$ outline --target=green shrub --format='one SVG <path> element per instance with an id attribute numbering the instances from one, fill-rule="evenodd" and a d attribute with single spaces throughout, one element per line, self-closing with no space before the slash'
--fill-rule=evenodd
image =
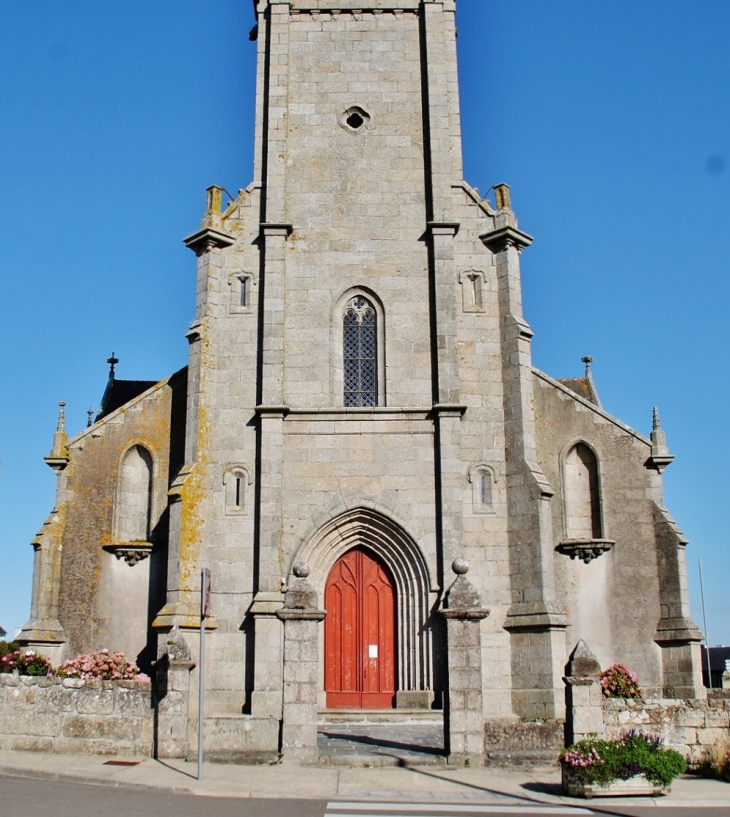
<path id="1" fill-rule="evenodd" d="M 686 761 L 680 753 L 671 749 L 663 748 L 661 739 L 639 731 L 632 730 L 616 740 L 607 740 L 596 738 L 585 739 L 565 749 L 560 757 L 561 764 L 572 771 L 581 783 L 604 785 L 618 779 L 625 780 L 636 775 L 644 774 L 650 781 L 666 786 L 676 777 L 686 770 Z"/>
<path id="2" fill-rule="evenodd" d="M 0 659 L 10 652 L 14 652 L 20 649 L 20 645 L 14 641 L 7 641 L 0 638 Z"/>

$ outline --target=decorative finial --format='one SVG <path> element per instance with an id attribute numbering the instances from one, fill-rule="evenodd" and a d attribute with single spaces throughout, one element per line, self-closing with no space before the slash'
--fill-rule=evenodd
<path id="1" fill-rule="evenodd" d="M 93 417 L 94 411 L 92 407 L 88 407 L 90 408 L 87 411 L 87 428 L 91 426 L 93 423 Z"/>
<path id="2" fill-rule="evenodd" d="M 57 433 L 65 433 L 65 411 L 66 401 L 59 401 L 59 414 L 57 426 Z"/>
<path id="3" fill-rule="evenodd" d="M 497 210 L 506 209 L 511 209 L 510 192 L 510 188 L 508 184 L 504 183 L 494 184 L 496 207 Z"/>
<path id="4" fill-rule="evenodd" d="M 65 427 L 65 411 L 66 401 L 59 401 L 59 413 L 56 431 L 53 436 L 53 442 L 51 451 L 48 457 L 44 458 L 46 462 L 57 474 L 64 469 L 68 462 L 68 453 L 66 448 L 67 438 Z"/>
<path id="5" fill-rule="evenodd" d="M 673 460 L 674 456 L 670 454 L 667 446 L 665 433 L 662 428 L 658 408 L 653 406 L 652 419 L 652 431 L 650 437 L 652 445 L 649 464 L 662 474 L 664 470 Z"/>
<path id="6" fill-rule="evenodd" d="M 115 371 L 115 365 L 120 362 L 115 356 L 113 351 L 111 357 L 107 359 L 106 363 L 110 364 L 110 370 L 109 375 L 110 379 L 114 379 Z"/>
<path id="7" fill-rule="evenodd" d="M 600 408 L 601 404 L 592 374 L 591 365 L 594 360 L 593 356 L 585 356 L 580 359 L 585 365 L 585 373 L 584 377 L 587 382 L 590 391 L 590 395 L 589 399 L 593 402 Z"/>
<path id="8" fill-rule="evenodd" d="M 462 558 L 458 558 L 453 561 L 452 565 L 452 569 L 454 573 L 458 576 L 466 575 L 469 569 L 469 563 L 466 559 Z"/>
<path id="9" fill-rule="evenodd" d="M 310 574 L 310 567 L 307 563 L 303 562 L 296 562 L 293 567 L 293 572 L 296 578 L 301 579 L 306 579 Z"/>

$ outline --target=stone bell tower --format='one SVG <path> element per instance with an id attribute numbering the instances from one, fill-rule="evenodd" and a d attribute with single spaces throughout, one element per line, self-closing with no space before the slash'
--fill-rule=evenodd
<path id="1" fill-rule="evenodd" d="M 176 625 L 196 640 L 199 568 L 210 567 L 214 587 L 211 649 L 216 670 L 207 683 L 218 719 L 243 709 L 251 717 L 245 740 L 260 747 L 276 741 L 282 719 L 285 748 L 307 750 L 317 709 L 347 701 L 445 707 L 451 753 L 479 756 L 483 718 L 560 717 L 563 616 L 556 604 L 546 527 L 544 478 L 535 464 L 529 331 L 521 316 L 518 252 L 532 240 L 517 229 L 506 186 L 497 186 L 497 211 L 462 180 L 454 0 L 261 0 L 256 4 L 258 51 L 254 182 L 222 211 L 220 188 L 211 187 L 202 228 L 185 241 L 198 255 L 197 312 L 191 329 L 185 466 L 172 485 L 167 603 L 152 625 L 163 633 Z M 313 609 L 293 614 L 283 599 L 305 575 Z M 364 584 L 336 611 L 355 565 Z M 367 606 L 370 570 L 389 599 Z M 308 699 L 306 740 L 290 728 Z M 291 663 L 292 654 L 318 657 L 316 661 Z M 308 633 L 308 644 L 291 642 L 294 633 Z M 358 633 L 346 649 L 340 633 Z"/>

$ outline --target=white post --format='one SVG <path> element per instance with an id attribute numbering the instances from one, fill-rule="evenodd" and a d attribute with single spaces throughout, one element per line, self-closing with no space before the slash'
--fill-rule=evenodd
<path id="1" fill-rule="evenodd" d="M 700 586 L 702 610 L 705 641 L 705 655 L 709 689 L 712 688 L 711 662 L 710 660 L 708 631 L 706 622 L 705 603 L 701 558 L 698 560 Z"/>

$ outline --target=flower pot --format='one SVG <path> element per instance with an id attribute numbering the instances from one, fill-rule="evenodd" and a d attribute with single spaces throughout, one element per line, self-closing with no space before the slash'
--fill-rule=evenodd
<path id="1" fill-rule="evenodd" d="M 670 792 L 670 787 L 666 787 L 648 780 L 643 774 L 634 776 L 625 780 L 617 779 L 603 785 L 595 783 L 584 783 L 578 779 L 577 775 L 573 770 L 562 766 L 562 782 L 564 793 L 569 796 L 589 798 L 598 797 L 643 796 L 660 796 Z"/>

